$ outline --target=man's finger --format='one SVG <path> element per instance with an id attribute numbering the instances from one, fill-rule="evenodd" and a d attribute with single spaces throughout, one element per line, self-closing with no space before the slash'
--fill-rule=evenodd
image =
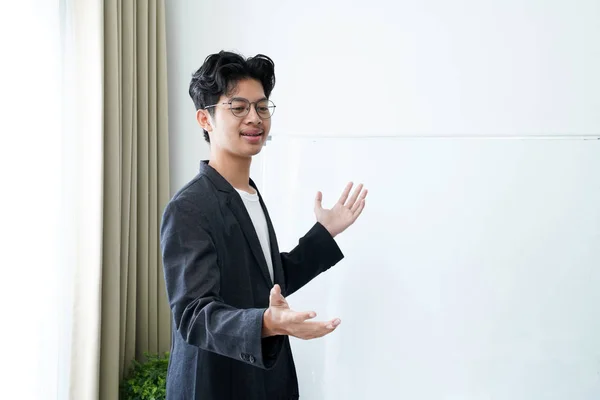
<path id="1" fill-rule="evenodd" d="M 324 336 L 332 332 L 340 325 L 341 321 L 339 318 L 328 321 L 307 321 L 301 324 L 301 328 L 294 336 L 305 340 L 323 337 Z"/>
<path id="2" fill-rule="evenodd" d="M 346 186 L 343 192 L 338 201 L 340 203 L 338 204 L 344 205 L 347 199 L 351 189 L 353 185 L 353 182 L 349 182 Z"/>
<path id="3" fill-rule="evenodd" d="M 364 208 L 366 201 L 365 199 L 362 199 L 357 202 L 357 206 L 356 209 L 352 210 L 353 218 L 355 221 L 362 212 Z"/>
<path id="4" fill-rule="evenodd" d="M 366 197 L 368 193 L 368 191 L 367 189 L 363 189 L 360 195 L 353 204 L 351 208 L 351 210 L 353 213 L 357 210 L 361 203 Z"/>
<path id="5" fill-rule="evenodd" d="M 316 313 L 313 311 L 309 311 L 305 312 L 296 312 L 294 316 L 291 318 L 297 323 L 301 323 L 308 320 L 316 317 Z"/>
<path id="6" fill-rule="evenodd" d="M 341 320 L 337 318 L 329 322 L 326 326 L 327 329 L 332 330 L 336 328 L 341 324 Z"/>
<path id="7" fill-rule="evenodd" d="M 354 207 L 355 204 L 358 198 L 359 194 L 361 194 L 362 188 L 363 188 L 363 184 L 361 183 L 354 191 L 347 204 L 350 208 Z"/>

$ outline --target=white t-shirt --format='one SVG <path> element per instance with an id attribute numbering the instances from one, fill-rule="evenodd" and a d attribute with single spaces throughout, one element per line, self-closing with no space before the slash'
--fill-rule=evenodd
<path id="1" fill-rule="evenodd" d="M 271 255 L 269 233 L 266 219 L 260 203 L 258 195 L 256 192 L 252 194 L 238 189 L 235 189 L 240 195 L 252 221 L 259 240 L 266 260 L 272 282 L 274 281 L 273 268 L 273 264 Z"/>

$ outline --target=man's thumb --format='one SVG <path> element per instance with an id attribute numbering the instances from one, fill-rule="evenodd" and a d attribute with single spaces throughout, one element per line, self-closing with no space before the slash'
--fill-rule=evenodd
<path id="1" fill-rule="evenodd" d="M 272 295 L 270 296 L 277 295 L 281 294 L 281 290 L 279 284 L 275 284 L 272 288 L 270 294 Z"/>
<path id="2" fill-rule="evenodd" d="M 280 286 L 277 284 L 275 285 L 274 285 L 270 292 L 270 296 L 269 301 L 270 305 L 274 306 L 278 306 L 282 303 L 282 299 Z"/>
<path id="3" fill-rule="evenodd" d="M 319 190 L 316 195 L 315 202 L 315 210 L 323 208 L 322 207 L 322 194 Z"/>

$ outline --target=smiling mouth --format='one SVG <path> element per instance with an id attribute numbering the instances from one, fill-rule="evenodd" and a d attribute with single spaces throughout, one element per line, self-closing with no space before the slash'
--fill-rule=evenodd
<path id="1" fill-rule="evenodd" d="M 261 136 L 262 134 L 262 132 L 257 132 L 259 133 L 243 133 L 240 135 L 245 136 L 254 137 Z"/>

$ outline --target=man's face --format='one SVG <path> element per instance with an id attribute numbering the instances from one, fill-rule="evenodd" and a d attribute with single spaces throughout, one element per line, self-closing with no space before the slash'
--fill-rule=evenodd
<path id="1" fill-rule="evenodd" d="M 214 116 L 210 116 L 206 111 L 204 117 L 199 115 L 199 122 L 209 133 L 212 151 L 225 152 L 236 157 L 251 157 L 259 153 L 262 149 L 270 130 L 271 118 L 264 118 L 269 111 L 264 107 L 266 99 L 262 85 L 259 81 L 252 79 L 246 79 L 238 82 L 236 88 L 230 96 L 222 95 L 214 108 Z M 205 124 L 210 123 L 207 130 L 201 119 L 208 119 Z M 249 107 L 244 101 L 251 103 Z M 231 106 L 226 103 L 231 102 Z M 245 111 L 248 106 L 249 111 Z"/>

